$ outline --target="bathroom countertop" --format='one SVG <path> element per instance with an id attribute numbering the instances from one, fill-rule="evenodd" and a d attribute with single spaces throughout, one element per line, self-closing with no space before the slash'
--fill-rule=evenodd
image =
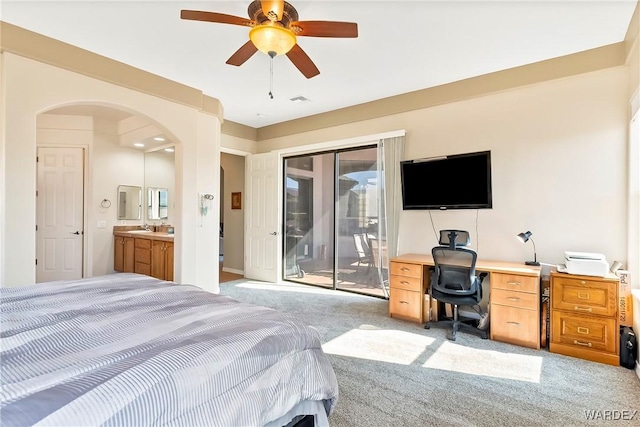
<path id="1" fill-rule="evenodd" d="M 133 230 L 114 230 L 113 234 L 116 236 L 130 237 L 147 239 L 154 240 L 170 241 L 174 241 L 174 234 L 169 234 L 166 232 L 157 232 L 151 231 L 147 232 L 138 228 Z"/>

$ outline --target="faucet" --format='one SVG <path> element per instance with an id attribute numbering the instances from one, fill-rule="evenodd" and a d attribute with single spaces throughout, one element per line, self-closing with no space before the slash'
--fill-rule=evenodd
<path id="1" fill-rule="evenodd" d="M 150 231 L 150 227 L 149 225 L 145 223 L 146 224 L 141 225 L 141 228 L 147 231 Z"/>

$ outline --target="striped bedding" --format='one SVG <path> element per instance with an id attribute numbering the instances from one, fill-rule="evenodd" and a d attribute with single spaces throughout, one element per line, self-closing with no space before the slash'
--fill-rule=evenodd
<path id="1" fill-rule="evenodd" d="M 242 303 L 225 296 L 212 294 L 193 286 L 178 285 L 137 274 L 119 273 L 69 282 L 52 282 L 15 288 L 0 288 L 0 355 L 1 359 L 0 422 L 2 426 L 46 425 L 55 426 L 147 426 L 164 425 L 187 426 L 264 426 L 286 415 L 294 416 L 298 405 L 321 402 L 325 419 L 337 403 L 338 387 L 334 372 L 322 349 L 317 332 L 291 316 L 268 308 Z"/>

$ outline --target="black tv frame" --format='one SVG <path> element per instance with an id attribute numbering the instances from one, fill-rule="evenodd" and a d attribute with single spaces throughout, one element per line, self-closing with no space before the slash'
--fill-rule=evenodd
<path id="1" fill-rule="evenodd" d="M 403 210 L 445 210 L 468 209 L 493 209 L 491 152 L 491 150 L 482 151 L 419 159 L 400 161 L 401 173 L 401 182 L 402 202 Z M 478 157 L 485 157 L 487 166 L 486 169 L 486 181 L 484 189 L 486 192 L 486 202 L 467 202 L 439 204 L 432 203 L 422 204 L 407 204 L 405 195 L 407 188 L 405 180 L 405 165 L 410 164 L 430 162 L 442 162 L 455 161 L 457 159 L 471 156 Z M 423 183 L 423 191 L 429 191 L 430 185 L 438 185 L 438 180 L 433 180 L 429 181 L 429 177 L 425 177 Z M 461 181 L 469 180 L 469 177 L 460 177 Z M 455 177 L 456 171 L 452 169 L 451 174 Z M 474 177 L 473 179 L 482 179 L 482 177 Z"/>

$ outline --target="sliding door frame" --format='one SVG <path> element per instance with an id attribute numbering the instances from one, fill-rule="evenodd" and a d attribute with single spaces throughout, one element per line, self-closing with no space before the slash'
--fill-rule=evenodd
<path id="1" fill-rule="evenodd" d="M 286 165 L 287 160 L 306 157 L 310 157 L 329 154 L 333 154 L 333 200 L 334 202 L 332 215 L 333 217 L 333 228 L 332 232 L 333 242 L 333 263 L 332 286 L 328 289 L 337 290 L 386 299 L 384 295 L 380 296 L 373 294 L 368 294 L 351 290 L 346 288 L 338 288 L 339 260 L 338 252 L 339 238 L 338 215 L 340 206 L 339 187 L 339 163 L 340 153 L 343 153 L 368 149 L 378 149 L 377 141 L 368 141 L 370 142 L 354 146 L 335 148 L 330 148 L 318 151 L 313 151 L 288 155 L 284 154 L 281 155 L 282 174 L 281 187 L 283 192 L 282 205 L 282 245 L 283 249 L 282 256 L 282 265 L 281 278 L 285 281 L 291 281 L 297 283 L 303 283 L 287 278 L 287 270 L 286 221 L 287 208 L 286 191 L 286 185 L 288 176 Z M 304 282 L 303 284 L 327 289 L 329 287 L 316 284 Z"/>

